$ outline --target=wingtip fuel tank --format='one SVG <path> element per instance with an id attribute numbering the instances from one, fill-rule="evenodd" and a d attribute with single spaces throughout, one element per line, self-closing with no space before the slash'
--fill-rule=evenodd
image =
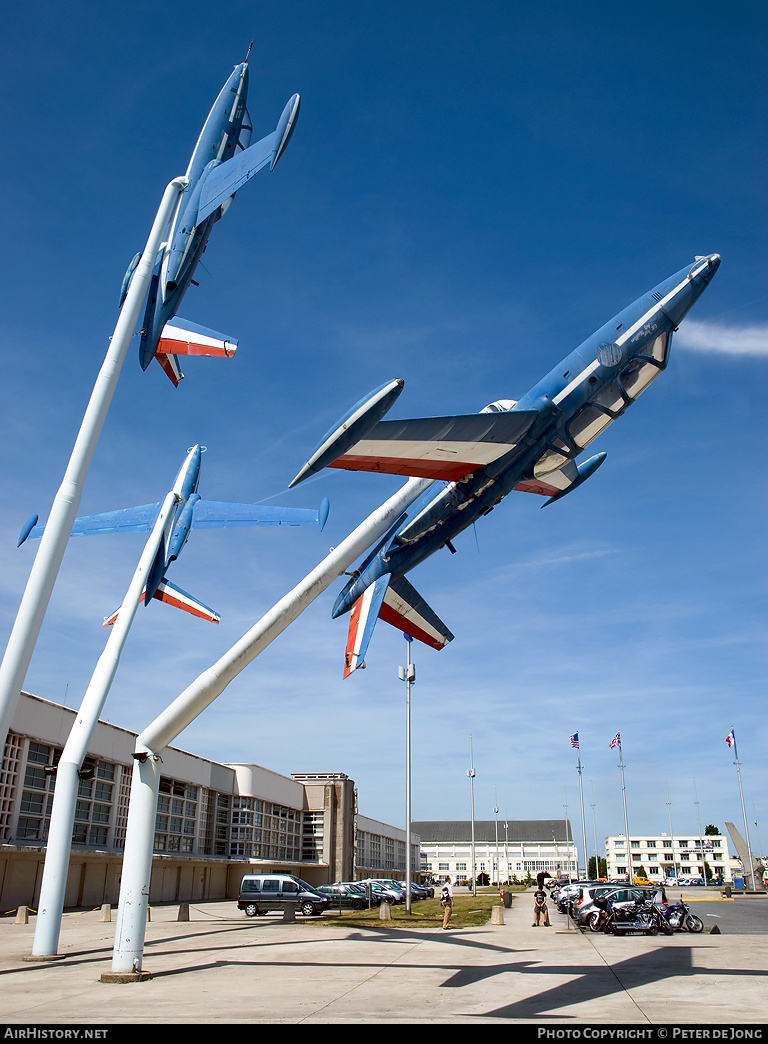
<path id="1" fill-rule="evenodd" d="M 282 113 L 276 129 L 277 148 L 269 170 L 272 171 L 283 154 L 294 132 L 300 109 L 300 97 L 297 92 L 289 100 Z"/>
<path id="2" fill-rule="evenodd" d="M 399 378 L 385 383 L 362 398 L 337 422 L 321 441 L 312 455 L 297 475 L 289 484 L 289 489 L 329 466 L 345 453 L 348 448 L 362 439 L 390 409 L 404 387 L 404 381 Z"/>

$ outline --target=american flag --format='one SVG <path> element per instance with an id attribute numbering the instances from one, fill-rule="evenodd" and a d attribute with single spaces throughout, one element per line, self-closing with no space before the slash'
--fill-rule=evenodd
<path id="1" fill-rule="evenodd" d="M 621 745 L 620 737 L 620 733 L 617 733 L 615 737 L 610 744 L 610 749 Z"/>
<path id="2" fill-rule="evenodd" d="M 571 735 L 570 739 L 572 748 L 579 749 L 579 740 L 578 733 Z"/>

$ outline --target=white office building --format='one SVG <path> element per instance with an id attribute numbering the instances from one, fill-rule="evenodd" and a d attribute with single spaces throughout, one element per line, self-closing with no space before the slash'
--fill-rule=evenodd
<path id="1" fill-rule="evenodd" d="M 625 877 L 629 872 L 634 876 L 642 869 L 649 880 L 662 880 L 673 876 L 681 879 L 704 878 L 706 861 L 716 882 L 719 876 L 723 882 L 732 882 L 731 858 L 727 837 L 723 835 L 710 836 L 661 834 L 652 838 L 647 835 L 630 837 L 628 846 L 625 835 L 609 836 L 606 840 L 607 875 L 609 879 Z"/>

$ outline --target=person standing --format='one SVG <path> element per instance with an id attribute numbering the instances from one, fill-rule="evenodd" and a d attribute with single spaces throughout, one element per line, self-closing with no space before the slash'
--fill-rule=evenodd
<path id="1" fill-rule="evenodd" d="M 444 908 L 443 923 L 442 927 L 444 930 L 448 929 L 453 907 L 453 891 L 450 877 L 447 877 L 443 885 L 441 891 L 441 897 L 440 901 L 443 908 Z"/>
<path id="2" fill-rule="evenodd" d="M 543 926 L 550 926 L 548 914 L 548 909 L 546 901 L 546 894 L 542 888 L 538 888 L 534 894 L 534 921 L 532 926 L 539 926 L 541 917 L 543 917 Z"/>

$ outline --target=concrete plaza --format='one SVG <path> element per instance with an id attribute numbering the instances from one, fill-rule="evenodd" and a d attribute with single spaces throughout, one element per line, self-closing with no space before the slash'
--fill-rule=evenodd
<path id="1" fill-rule="evenodd" d="M 504 923 L 452 930 L 399 928 L 389 921 L 372 928 L 353 929 L 334 924 L 334 915 L 286 924 L 279 914 L 249 920 L 230 901 L 192 906 L 189 921 L 177 921 L 178 906 L 153 908 L 147 928 L 144 967 L 153 976 L 148 981 L 123 984 L 101 982 L 99 976 L 110 971 L 115 924 L 99 922 L 99 910 L 64 915 L 58 961 L 25 962 L 32 949 L 34 914 L 26 925 L 0 917 L 0 1022 L 6 1026 L 298 1023 L 338 1024 L 397 1023 L 415 1024 L 518 1023 L 570 1026 L 628 1024 L 643 1026 L 764 1024 L 768 1010 L 768 934 L 729 933 L 724 919 L 721 933 L 677 934 L 673 937 L 609 936 L 582 933 L 556 913 L 551 928 L 532 928 L 532 895 L 522 894 L 503 913 Z M 768 898 L 755 896 L 731 902 L 758 905 L 762 916 Z M 724 908 L 709 900 L 696 906 L 697 913 Z"/>

